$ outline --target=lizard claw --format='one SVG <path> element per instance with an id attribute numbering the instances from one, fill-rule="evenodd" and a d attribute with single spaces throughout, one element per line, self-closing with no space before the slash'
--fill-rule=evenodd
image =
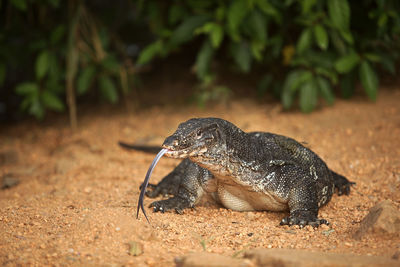
<path id="1" fill-rule="evenodd" d="M 344 195 L 349 195 L 350 193 L 351 186 L 355 185 L 355 183 L 353 182 L 349 182 L 347 183 L 337 187 L 337 191 L 339 196 Z"/>
<path id="2" fill-rule="evenodd" d="M 303 212 L 299 211 L 298 212 L 294 212 L 289 215 L 291 216 L 286 217 L 281 220 L 280 225 L 288 225 L 290 226 L 297 225 L 301 228 L 305 227 L 305 226 L 309 225 L 316 228 L 323 224 L 329 225 L 328 221 L 324 219 L 319 219 L 315 216 L 313 216 L 307 212 Z"/>
<path id="3" fill-rule="evenodd" d="M 151 203 L 149 207 L 153 207 L 153 211 L 156 212 L 161 212 L 163 213 L 167 211 L 174 210 L 179 214 L 183 214 L 183 209 L 191 207 L 188 201 L 182 198 L 177 197 L 173 197 L 165 200 L 156 201 L 152 203 Z"/>

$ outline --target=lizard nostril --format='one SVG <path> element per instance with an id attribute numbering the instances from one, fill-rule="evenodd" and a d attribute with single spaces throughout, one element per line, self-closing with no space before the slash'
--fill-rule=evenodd
<path id="1" fill-rule="evenodd" d="M 173 136 L 170 136 L 166 138 L 162 146 L 169 149 L 172 149 L 178 146 L 179 143 L 177 139 Z"/>

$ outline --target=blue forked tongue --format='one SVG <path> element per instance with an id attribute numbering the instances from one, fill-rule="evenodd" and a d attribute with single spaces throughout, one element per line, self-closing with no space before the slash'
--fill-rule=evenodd
<path id="1" fill-rule="evenodd" d="M 141 209 L 148 223 L 150 223 L 145 211 L 143 204 L 144 197 L 149 181 L 151 175 L 153 171 L 153 170 L 160 159 L 168 150 L 169 149 L 162 149 L 156 156 L 150 166 L 145 177 L 145 179 L 142 185 L 142 186 L 138 202 L 137 211 L 137 220 L 139 215 L 140 209 Z"/>

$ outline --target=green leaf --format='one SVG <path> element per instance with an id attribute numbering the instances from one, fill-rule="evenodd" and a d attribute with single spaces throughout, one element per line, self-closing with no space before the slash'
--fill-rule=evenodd
<path id="1" fill-rule="evenodd" d="M 301 54 L 311 46 L 312 37 L 312 33 L 310 28 L 305 28 L 307 29 L 303 30 L 302 34 L 301 34 L 297 43 L 297 48 L 296 46 L 297 53 Z"/>
<path id="2" fill-rule="evenodd" d="M 222 29 L 221 25 L 217 24 L 215 24 L 215 26 L 211 32 L 211 38 L 212 44 L 214 48 L 218 48 L 220 45 L 223 39 L 224 33 L 223 29 Z"/>
<path id="3" fill-rule="evenodd" d="M 25 97 L 24 97 L 20 105 L 20 109 L 23 111 L 29 110 L 28 109 L 32 102 L 32 99 L 36 97 L 37 99 L 37 96 L 30 95 Z"/>
<path id="4" fill-rule="evenodd" d="M 113 55 L 108 54 L 107 57 L 106 57 L 102 60 L 101 64 L 104 68 L 105 69 L 109 72 L 114 74 L 118 74 L 120 70 L 120 64 L 117 60 Z"/>
<path id="5" fill-rule="evenodd" d="M 100 90 L 105 99 L 112 103 L 116 103 L 118 100 L 118 95 L 117 90 L 113 81 L 107 76 L 100 76 L 99 80 Z"/>
<path id="6" fill-rule="evenodd" d="M 196 61 L 196 71 L 197 77 L 202 81 L 209 72 L 209 68 L 210 64 L 213 54 L 214 50 L 209 40 L 205 40 L 197 56 Z"/>
<path id="7" fill-rule="evenodd" d="M 327 102 L 330 106 L 331 105 L 334 103 L 335 98 L 332 91 L 332 88 L 329 82 L 325 79 L 319 76 L 316 77 L 316 82 L 320 92 L 322 96 Z"/>
<path id="8" fill-rule="evenodd" d="M 85 68 L 84 68 L 80 74 L 78 78 L 77 85 L 77 91 L 78 95 L 82 95 L 86 93 L 88 90 L 93 80 L 93 78 L 96 73 L 96 68 L 93 66 L 89 66 Z"/>
<path id="9" fill-rule="evenodd" d="M 161 51 L 163 47 L 163 44 L 161 40 L 159 40 L 147 46 L 143 49 L 139 55 L 137 62 L 136 61 L 137 65 L 143 65 L 151 61 L 156 55 L 160 54 Z"/>
<path id="10" fill-rule="evenodd" d="M 18 9 L 22 11 L 26 11 L 27 9 L 27 0 L 10 0 L 11 4 Z"/>
<path id="11" fill-rule="evenodd" d="M 290 90 L 295 91 L 300 87 L 303 83 L 308 82 L 312 79 L 313 75 L 310 71 L 300 70 L 298 76 L 296 80 L 295 79 L 291 85 L 291 86 Z"/>
<path id="12" fill-rule="evenodd" d="M 302 14 L 306 14 L 309 13 L 313 6 L 316 4 L 317 0 L 302 0 L 304 1 L 300 1 L 302 8 Z"/>
<path id="13" fill-rule="evenodd" d="M 4 83 L 6 75 L 6 64 L 2 62 L 0 62 L 0 85 L 1 87 Z"/>
<path id="14" fill-rule="evenodd" d="M 231 4 L 228 9 L 227 19 L 228 29 L 231 36 L 233 40 L 239 40 L 239 38 L 238 29 L 248 12 L 248 4 L 246 0 L 238 0 L 234 1 L 231 1 Z"/>
<path id="15" fill-rule="evenodd" d="M 40 98 L 45 107 L 57 111 L 63 111 L 64 109 L 64 105 L 60 98 L 53 94 L 52 92 L 46 90 L 41 93 Z"/>
<path id="16" fill-rule="evenodd" d="M 314 33 L 315 39 L 318 45 L 322 50 L 326 50 L 328 46 L 328 36 L 323 26 L 321 25 L 316 25 L 314 28 Z"/>
<path id="17" fill-rule="evenodd" d="M 375 71 L 374 70 L 366 60 L 364 60 L 363 62 L 362 60 L 359 70 L 359 77 L 364 88 L 368 96 L 371 100 L 375 101 L 379 84 L 378 78 Z"/>
<path id="18" fill-rule="evenodd" d="M 272 5 L 271 5 L 270 1 L 260 0 L 255 0 L 256 4 L 260 9 L 263 13 L 271 17 L 279 24 L 280 24 L 282 19 L 281 17 L 281 13 Z"/>
<path id="19" fill-rule="evenodd" d="M 331 38 L 332 43 L 336 50 L 339 54 L 340 55 L 345 55 L 347 51 L 347 48 L 345 42 L 340 37 L 338 32 L 333 30 L 331 30 L 330 32 L 329 30 L 330 36 L 330 40 Z"/>
<path id="20" fill-rule="evenodd" d="M 241 71 L 245 73 L 249 72 L 251 67 L 252 59 L 251 51 L 248 44 L 245 42 L 242 42 L 238 43 L 233 43 L 231 47 L 231 53 L 236 63 L 239 67 Z"/>
<path id="21" fill-rule="evenodd" d="M 304 83 L 300 88 L 300 107 L 302 111 L 302 112 L 307 113 L 311 112 L 316 106 L 318 98 L 317 97 L 317 88 L 314 80 L 312 79 L 309 81 Z"/>
<path id="22" fill-rule="evenodd" d="M 30 103 L 29 110 L 28 109 L 29 114 L 33 115 L 34 116 L 38 119 L 40 120 L 43 119 L 45 112 L 45 110 L 39 99 L 39 97 L 35 96 Z"/>
<path id="23" fill-rule="evenodd" d="M 357 53 L 353 52 L 350 53 L 338 59 L 335 64 L 335 69 L 340 73 L 347 73 L 351 71 L 360 61 L 360 57 Z"/>
<path id="24" fill-rule="evenodd" d="M 380 55 L 372 53 L 365 53 L 364 56 L 366 58 L 370 61 L 375 62 L 380 62 L 381 60 L 381 59 Z"/>
<path id="25" fill-rule="evenodd" d="M 49 64 L 48 77 L 45 82 L 49 84 L 49 86 L 46 85 L 45 88 L 49 88 L 52 87 L 57 84 L 60 84 L 60 81 L 64 79 L 64 74 L 65 76 L 64 70 L 62 70 L 60 65 L 65 63 L 60 61 L 55 53 L 50 53 L 49 56 Z M 61 91 L 65 91 L 64 85 L 63 84 Z M 51 90 L 54 91 L 56 90 Z"/>
<path id="26" fill-rule="evenodd" d="M 287 75 L 283 86 L 282 91 L 281 99 L 284 109 L 288 109 L 292 106 L 294 99 L 295 93 L 295 89 L 298 89 L 293 85 L 295 84 L 299 77 L 304 71 L 300 70 L 293 70 Z"/>
<path id="27" fill-rule="evenodd" d="M 349 29 L 350 19 L 350 8 L 347 0 L 327 0 L 328 11 L 330 19 L 334 27 L 338 29 L 343 31 L 343 30 L 347 31 Z"/>
<path id="28" fill-rule="evenodd" d="M 353 36 L 352 35 L 350 31 L 351 30 L 340 30 L 340 33 L 344 40 L 346 40 L 349 44 L 353 44 L 354 42 Z"/>
<path id="29" fill-rule="evenodd" d="M 54 45 L 58 43 L 64 36 L 66 31 L 65 25 L 61 24 L 62 25 L 58 25 L 52 32 L 50 36 L 50 41 L 52 45 Z"/>
<path id="30" fill-rule="evenodd" d="M 208 21 L 209 21 L 210 17 L 206 15 L 195 15 L 197 16 L 192 16 L 184 20 L 173 32 L 170 39 L 170 43 L 168 43 L 172 46 L 176 46 L 186 42 L 190 40 L 194 35 L 194 33 L 195 29 L 201 26 Z"/>
<path id="31" fill-rule="evenodd" d="M 35 68 L 36 74 L 37 79 L 42 79 L 46 74 L 49 68 L 50 63 L 49 58 L 49 52 L 45 50 L 38 55 L 38 56 L 36 60 Z"/>
<path id="32" fill-rule="evenodd" d="M 382 13 L 379 17 L 378 22 L 378 26 L 381 28 L 385 27 L 387 23 L 388 19 L 388 14 L 384 13 Z"/>
<path id="33" fill-rule="evenodd" d="M 252 41 L 251 44 L 251 48 L 252 54 L 257 61 L 261 61 L 263 57 L 262 52 L 265 48 L 265 43 L 256 41 Z"/>
<path id="34" fill-rule="evenodd" d="M 223 31 L 222 26 L 217 23 L 213 22 L 209 22 L 205 24 L 202 27 L 197 29 L 195 33 L 197 34 L 200 33 L 204 33 L 209 34 L 212 44 L 214 48 L 218 48 L 223 39 L 224 32 Z"/>
<path id="35" fill-rule="evenodd" d="M 334 70 L 318 67 L 315 68 L 315 73 L 319 75 L 323 76 L 327 78 L 331 81 L 332 84 L 337 84 L 338 80 L 337 74 Z"/>
<path id="36" fill-rule="evenodd" d="M 251 36 L 251 38 L 258 41 L 265 42 L 267 39 L 267 20 L 264 14 L 261 13 L 257 10 L 253 10 L 250 14 L 246 24 L 247 28 L 250 32 Z"/>
<path id="37" fill-rule="evenodd" d="M 334 71 L 334 61 L 338 58 L 337 54 L 330 51 L 323 52 L 314 50 L 310 50 L 304 55 L 310 63 L 312 67 L 315 68 L 319 67 Z"/>
<path id="38" fill-rule="evenodd" d="M 30 82 L 26 82 L 18 85 L 15 90 L 17 94 L 22 95 L 38 95 L 39 91 L 39 87 L 36 83 Z"/>

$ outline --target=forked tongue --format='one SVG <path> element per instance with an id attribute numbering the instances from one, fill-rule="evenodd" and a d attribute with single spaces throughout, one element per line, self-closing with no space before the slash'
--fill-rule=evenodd
<path id="1" fill-rule="evenodd" d="M 153 171 L 153 170 L 160 159 L 168 150 L 169 149 L 161 149 L 161 150 L 156 156 L 150 166 L 148 170 L 143 183 L 142 186 L 138 202 L 137 211 L 137 220 L 139 215 L 140 209 L 141 209 L 148 223 L 150 223 L 145 211 L 143 204 L 144 197 L 146 190 L 147 189 L 150 177 Z"/>

